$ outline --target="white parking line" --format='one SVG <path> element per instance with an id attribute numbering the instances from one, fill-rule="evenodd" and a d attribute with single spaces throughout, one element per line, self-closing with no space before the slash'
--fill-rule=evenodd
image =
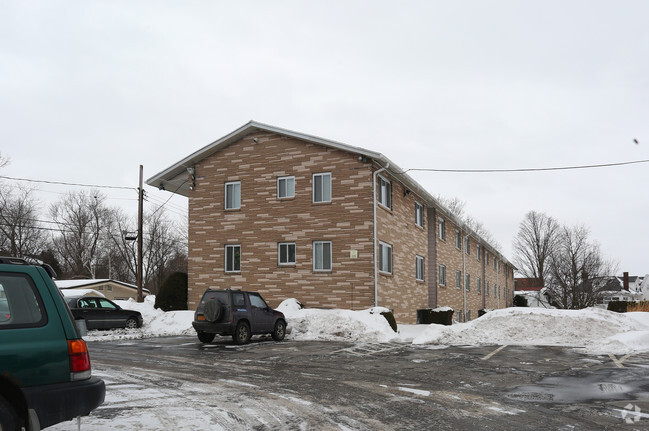
<path id="1" fill-rule="evenodd" d="M 619 359 L 614 355 L 613 354 L 609 354 L 609 356 L 618 368 L 625 368 L 623 364 L 623 362 L 627 360 L 630 356 L 634 355 L 632 353 L 624 356 L 623 356 Z"/>
<path id="2" fill-rule="evenodd" d="M 481 359 L 484 360 L 488 360 L 496 354 L 508 346 L 506 345 L 502 345 L 504 346 L 501 346 Z"/>

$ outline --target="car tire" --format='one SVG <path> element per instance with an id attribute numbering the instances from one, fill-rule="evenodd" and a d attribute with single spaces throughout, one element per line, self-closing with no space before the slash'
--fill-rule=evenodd
<path id="1" fill-rule="evenodd" d="M 213 323 L 219 320 L 221 316 L 222 312 L 222 305 L 220 301 L 216 300 L 210 300 L 206 302 L 203 310 L 203 314 L 208 321 Z"/>
<path id="2" fill-rule="evenodd" d="M 138 327 L 138 323 L 136 318 L 132 317 L 131 317 L 126 320 L 125 327 L 127 329 L 134 329 Z"/>
<path id="3" fill-rule="evenodd" d="M 234 342 L 239 345 L 245 344 L 249 342 L 251 337 L 250 327 L 248 323 L 242 321 L 237 324 L 233 337 Z"/>
<path id="4" fill-rule="evenodd" d="M 0 397 L 0 430 L 11 430 L 11 431 L 19 429 L 18 424 L 19 419 L 17 414 L 12 404 L 7 401 L 4 397 Z"/>
<path id="5" fill-rule="evenodd" d="M 286 332 L 286 323 L 282 320 L 277 320 L 274 327 L 272 334 L 272 336 L 273 340 L 277 341 L 281 341 L 284 339 Z"/>
<path id="6" fill-rule="evenodd" d="M 200 342 L 205 343 L 209 343 L 213 341 L 215 337 L 215 334 L 211 333 L 207 333 L 200 331 L 202 332 L 197 332 L 197 335 Z"/>

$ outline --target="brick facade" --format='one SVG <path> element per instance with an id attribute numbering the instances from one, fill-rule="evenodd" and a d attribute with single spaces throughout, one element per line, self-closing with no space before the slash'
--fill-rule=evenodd
<path id="1" fill-rule="evenodd" d="M 175 191 L 189 197 L 189 308 L 194 309 L 207 288 L 227 288 L 259 291 L 274 308 L 284 299 L 294 297 L 308 307 L 362 309 L 377 305 L 392 309 L 399 323 L 415 323 L 418 309 L 448 306 L 458 310 L 466 309 L 471 319 L 478 317 L 478 310 L 509 307 L 513 299 L 513 269 L 476 235 L 469 231 L 469 255 L 463 251 L 465 234 L 455 220 L 426 191 L 396 168 L 389 169 L 390 162 L 377 153 L 252 122 L 148 181 L 150 185 L 174 184 Z M 332 269 L 322 271 L 314 268 L 314 240 L 331 243 Z M 331 176 L 331 201 L 314 203 L 314 173 Z M 391 270 L 377 271 L 375 280 L 375 254 L 380 242 L 391 248 Z M 376 170 L 382 182 L 390 185 L 390 201 L 374 204 L 374 178 Z M 295 244 L 295 262 L 287 265 L 278 261 L 279 243 Z M 226 271 L 226 250 L 228 246 L 240 251 L 240 268 Z M 294 196 L 279 197 L 278 180 L 281 176 L 294 179 Z M 226 186 L 240 187 L 240 205 L 226 210 Z M 462 247 L 456 247 L 456 232 L 460 232 Z M 416 271 L 417 258 L 423 262 L 423 271 Z M 456 271 L 461 275 L 461 288 L 456 287 Z M 415 214 L 418 203 L 422 210 L 418 222 Z M 465 290 L 465 274 L 469 276 L 469 289 Z M 374 217 L 376 213 L 376 244 L 374 240 Z M 194 170 L 186 173 L 188 165 Z"/>
<path id="2" fill-rule="evenodd" d="M 299 141 L 295 139 L 268 133 L 254 133 L 196 163 L 196 185 L 189 198 L 189 286 L 188 304 L 190 309 L 195 307 L 206 288 L 233 288 L 259 291 L 273 307 L 287 297 L 296 297 L 306 306 L 313 307 L 361 309 L 374 305 L 373 263 L 372 182 L 371 164 L 359 160 L 354 154 Z M 332 198 L 330 203 L 312 203 L 312 177 L 313 173 L 332 173 Z M 313 241 L 332 241 L 332 270 L 328 272 L 313 271 Z M 225 182 L 241 182 L 241 204 L 238 210 L 225 210 Z M 225 245 L 241 245 L 241 267 L 239 272 L 225 272 Z M 279 242 L 291 242 L 296 244 L 296 265 L 284 266 L 278 265 L 278 246 Z M 295 176 L 295 197 L 279 200 L 277 193 L 277 177 Z M 356 258 L 349 257 L 356 252 Z"/>

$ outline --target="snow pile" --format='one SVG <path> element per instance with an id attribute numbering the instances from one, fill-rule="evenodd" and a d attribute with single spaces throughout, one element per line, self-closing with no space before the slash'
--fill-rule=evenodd
<path id="1" fill-rule="evenodd" d="M 400 341 L 399 335 L 393 331 L 386 319 L 379 313 L 390 310 L 380 307 L 375 307 L 367 310 L 357 311 L 336 309 L 332 310 L 316 309 L 303 309 L 296 299 L 289 299 L 282 302 L 277 309 L 285 314 L 287 325 L 291 332 L 288 338 L 296 340 L 322 340 L 345 341 L 382 342 Z"/>
<path id="2" fill-rule="evenodd" d="M 87 341 L 105 341 L 148 338 L 155 337 L 181 335 L 193 335 L 195 332 L 192 326 L 194 312 L 185 310 L 181 311 L 173 311 L 165 312 L 159 309 L 154 309 L 155 295 L 150 295 L 144 298 L 144 302 L 139 303 L 132 299 L 126 300 L 115 300 L 114 302 L 124 309 L 138 311 L 142 314 L 143 320 L 143 324 L 142 328 L 132 329 L 94 330 L 88 331 L 87 335 L 82 338 Z"/>
<path id="3" fill-rule="evenodd" d="M 595 308 L 580 310 L 552 310 L 532 308 L 509 308 L 491 312 L 473 321 L 451 326 L 431 325 L 419 336 L 413 340 L 413 344 L 474 345 L 486 344 L 505 345 L 549 345 L 579 347 L 590 353 L 614 353 L 619 354 L 649 350 L 649 313 L 638 312 L 621 314 Z"/>

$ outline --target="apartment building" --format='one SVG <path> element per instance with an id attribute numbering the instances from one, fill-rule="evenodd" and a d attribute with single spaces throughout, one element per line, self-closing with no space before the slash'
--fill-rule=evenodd
<path id="1" fill-rule="evenodd" d="M 380 153 L 252 121 L 190 155 L 147 180 L 148 184 L 189 198 L 189 307 L 194 308 L 206 288 L 228 288 L 260 291 L 273 307 L 283 299 L 293 297 L 309 307 L 362 309 L 377 305 L 392 309 L 399 323 L 415 323 L 417 309 L 451 306 L 458 311 L 457 318 L 462 321 L 477 317 L 478 310 L 510 307 L 513 297 L 513 266 L 487 243 L 467 227 L 400 168 Z"/>

